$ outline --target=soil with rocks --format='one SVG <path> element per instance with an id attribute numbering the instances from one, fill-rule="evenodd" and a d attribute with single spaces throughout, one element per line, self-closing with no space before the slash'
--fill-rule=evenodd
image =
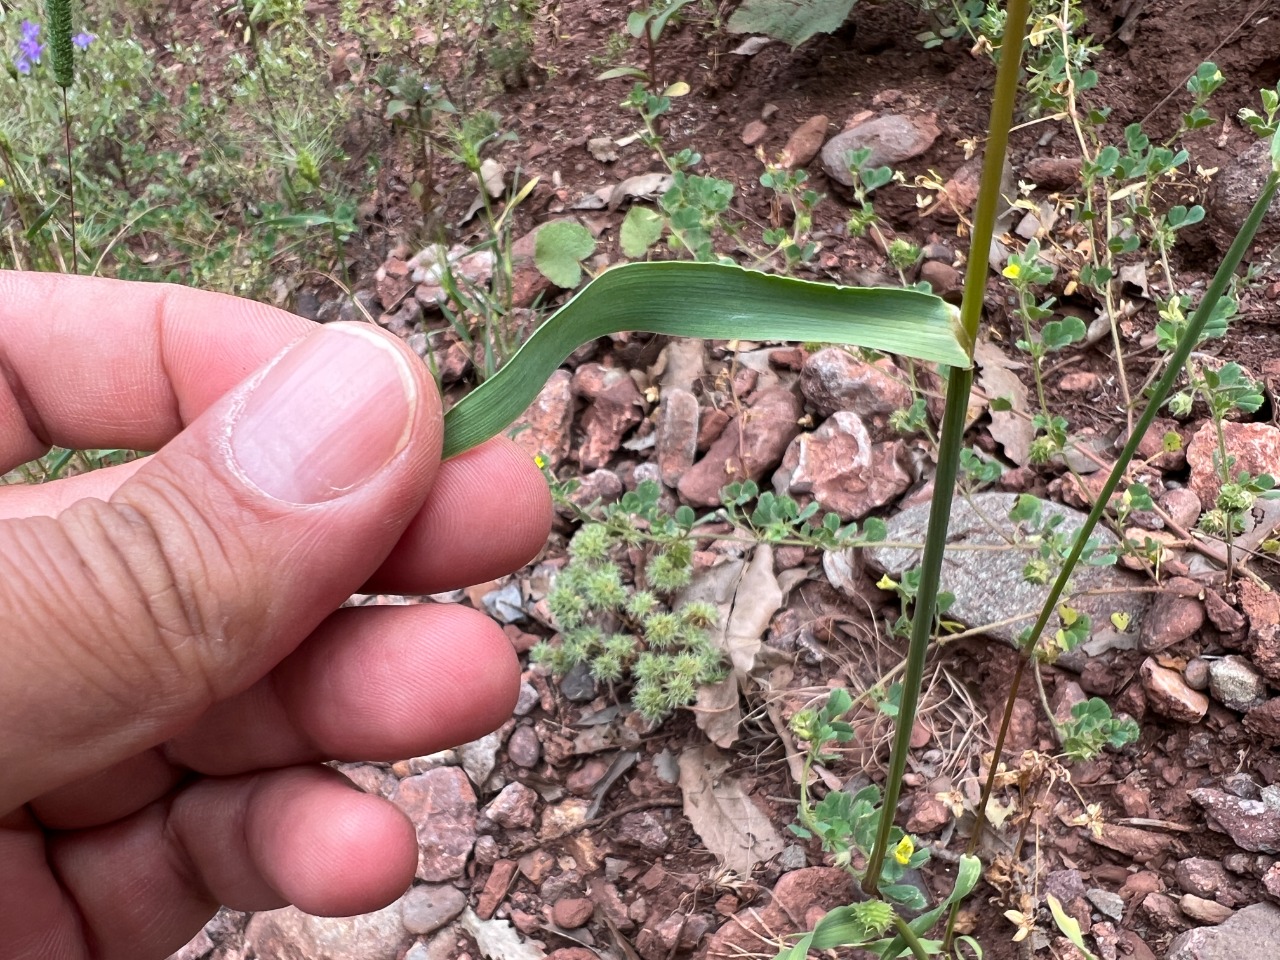
<path id="1" fill-rule="evenodd" d="M 495 734 L 447 753 L 389 764 L 337 763 L 360 788 L 392 799 L 415 820 L 423 852 L 414 888 L 388 909 L 364 918 L 316 919 L 289 909 L 250 916 L 224 911 L 176 957 L 407 960 L 773 957 L 781 936 L 808 928 L 826 909 L 857 897 L 853 883 L 816 844 L 790 835 L 798 772 L 785 718 L 833 684 L 864 692 L 901 659 L 897 600 L 875 584 L 909 563 L 910 548 L 838 556 L 786 546 L 771 554 L 784 599 L 770 617 L 758 665 L 733 699 L 734 730 L 710 732 L 688 710 L 653 730 L 580 671 L 559 679 L 527 666 L 515 715 Z M 1280 926 L 1280 571 L 1268 553 L 1280 514 L 1262 502 L 1232 551 L 1241 568 L 1227 579 L 1222 549 L 1187 534 L 1217 490 L 1204 419 L 1165 421 L 1140 453 L 1159 509 L 1132 522 L 1167 547 L 1159 571 L 1093 568 L 1103 601 L 1089 642 L 1021 689 L 1002 760 L 1025 775 L 997 804 L 1005 817 L 985 842 L 986 878 L 960 918 L 991 958 L 1078 955 L 1050 921 L 1043 895 L 1054 893 L 1099 958 L 1243 958 L 1275 955 Z M 582 477 L 579 501 L 614 500 L 646 478 L 661 482 L 668 504 L 711 505 L 726 482 L 747 478 L 853 520 L 879 516 L 903 542 L 918 538 L 933 467 L 926 443 L 890 430 L 887 416 L 904 405 L 908 370 L 891 360 L 863 362 L 842 351 L 615 336 L 578 351 L 522 420 L 515 439 L 562 478 Z M 889 231 L 926 249 L 915 275 L 949 298 L 958 293 L 975 178 L 963 144 L 983 136 L 993 75 L 988 59 L 953 41 L 927 51 L 914 36 L 927 26 L 912 3 L 859 3 L 853 25 L 794 50 L 774 43 L 746 57 L 703 16 L 690 16 L 661 47 L 663 75 L 690 83 L 667 123 L 668 147 L 698 149 L 708 170 L 735 183 L 734 217 L 759 224 L 773 216 L 757 149 L 805 168 L 824 197 L 813 216 L 820 253 L 800 274 L 849 283 L 897 283 L 880 247 L 843 229 L 850 208 L 833 158 L 863 143 L 904 174 L 950 185 L 922 207 L 912 187 L 882 188 L 875 201 Z M 1038 608 L 1037 594 L 973 518 L 1006 515 L 1014 493 L 1035 492 L 1077 524 L 1088 499 L 1061 466 L 1027 467 L 1008 424 L 984 413 L 972 427 L 972 444 L 1011 467 L 955 534 L 958 562 L 946 575 L 960 636 L 936 647 L 899 819 L 936 853 L 913 882 L 932 900 L 949 890 L 1018 658 L 1010 644 L 1023 622 L 969 631 Z M 1216 172 L 1204 225 L 1184 231 L 1172 265 L 1184 290 L 1205 283 L 1235 226 L 1252 138 L 1231 118 L 1280 76 L 1280 14 L 1268 3 L 1097 2 L 1085 4 L 1112 139 L 1138 119 L 1154 134 L 1175 129 L 1184 81 L 1202 59 L 1215 59 L 1228 79 L 1210 105 L 1220 122 L 1188 137 L 1195 163 Z M 628 83 L 596 81 L 596 60 L 629 11 L 619 0 L 559 0 L 538 23 L 532 74 L 491 102 L 519 136 L 495 156 L 540 183 L 515 212 L 515 304 L 524 310 L 563 296 L 532 265 L 532 231 L 564 216 L 586 224 L 601 244 L 593 269 L 622 259 L 616 242 L 625 208 L 595 201 L 629 178 L 661 170 L 619 105 Z M 407 155 L 391 152 L 366 235 L 359 298 L 378 322 L 432 357 L 451 400 L 471 387 L 476 359 L 448 329 L 408 188 L 421 174 Z M 1066 351 L 1049 377 L 1050 400 L 1077 431 L 1087 427 L 1093 457 L 1078 465 L 1087 487 L 1122 444 L 1126 427 L 1110 338 Z M 354 603 L 467 602 L 500 619 L 522 659 L 537 640 L 554 636 L 544 601 L 574 526 L 562 515 L 542 558 L 515 576 L 437 598 L 360 597 Z M 1229 335 L 1206 348 L 1280 384 L 1280 273 L 1270 258 L 1280 230 L 1269 226 L 1250 256 L 1257 269 Z M 1071 194 L 1080 153 L 1068 126 L 1047 120 L 1015 131 L 1009 160 L 1033 203 Z M 1141 723 L 1139 742 L 1086 763 L 1060 764 L 1051 721 L 1091 695 Z M 873 709 L 854 715 L 858 735 L 813 789 L 855 789 L 883 778 L 889 721 Z M 1271 395 L 1259 412 L 1228 426 L 1227 443 L 1242 467 L 1280 475 L 1279 408 Z M 983 366 L 1027 387 L 1031 379 L 1006 345 L 1019 336 L 1006 293 L 993 273 L 986 302 L 993 343 Z M 1142 383 L 1153 363 L 1154 304 L 1137 293 L 1121 332 L 1131 382 Z M 698 543 L 701 572 L 746 559 L 741 546 L 709 535 Z M 735 808 L 712 819 L 693 800 L 695 782 L 733 790 Z M 303 296 L 297 309 L 323 320 L 352 315 L 352 306 Z M 1021 945 L 1003 912 L 1029 904 L 1040 922 Z M 471 193 L 457 189 L 442 200 L 445 221 L 462 221 Z M 763 826 L 727 853 L 722 832 L 746 820 Z M 1092 318 L 1095 304 L 1064 292 L 1059 308 Z M 492 266 L 476 257 L 456 268 L 484 285 Z M 1166 452 L 1158 439 L 1170 429 L 1186 438 L 1186 452 Z"/>

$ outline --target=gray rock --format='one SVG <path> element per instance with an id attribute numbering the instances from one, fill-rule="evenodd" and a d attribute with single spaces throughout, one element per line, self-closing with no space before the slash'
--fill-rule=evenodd
<path id="1" fill-rule="evenodd" d="M 626 814 L 620 820 L 613 839 L 617 844 L 635 846 L 653 853 L 662 853 L 668 851 L 669 835 L 659 816 L 653 810 Z"/>
<path id="2" fill-rule="evenodd" d="M 699 407 L 697 399 L 691 391 L 676 387 L 663 391 L 658 413 L 656 456 L 663 483 L 674 489 L 684 472 L 691 468 L 696 459 L 699 418 Z"/>
<path id="3" fill-rule="evenodd" d="M 496 755 L 502 744 L 503 737 L 500 729 L 456 748 L 458 760 L 474 787 L 483 787 L 496 765 Z"/>
<path id="4" fill-rule="evenodd" d="M 1212 697 L 1231 709 L 1244 712 L 1263 704 L 1267 699 L 1267 686 L 1265 680 L 1246 658 L 1233 655 L 1211 661 L 1209 665 L 1209 687 Z"/>
<path id="5" fill-rule="evenodd" d="M 831 179 L 844 186 L 851 187 L 854 182 L 849 172 L 847 157 L 850 152 L 863 148 L 870 148 L 871 152 L 864 166 L 875 167 L 885 165 L 892 166 L 922 154 L 932 146 L 940 131 L 931 118 L 925 117 L 910 118 L 900 115 L 888 114 L 860 124 L 835 136 L 824 145 L 821 152 L 821 162 L 824 170 Z"/>
<path id="6" fill-rule="evenodd" d="M 779 869 L 784 872 L 800 869 L 808 866 L 806 850 L 799 844 L 787 844 L 779 856 L 777 863 Z"/>
<path id="7" fill-rule="evenodd" d="M 1234 843 L 1243 850 L 1269 854 L 1280 854 L 1280 788 L 1273 785 L 1263 789 L 1261 799 L 1257 800 L 1244 799 L 1214 788 L 1203 788 L 1189 791 L 1191 798 L 1204 809 L 1210 827 L 1228 834 Z"/>
<path id="8" fill-rule="evenodd" d="M 501 587 L 485 594 L 482 598 L 482 606 L 488 615 L 502 623 L 514 623 L 525 619 L 526 615 L 523 606 L 523 597 L 519 581 L 511 580 Z"/>
<path id="9" fill-rule="evenodd" d="M 1102 914 L 1112 920 L 1120 921 L 1124 913 L 1125 907 L 1125 901 L 1119 894 L 1099 888 L 1091 888 L 1086 891 L 1086 897 L 1093 906 Z"/>
<path id="10" fill-rule="evenodd" d="M 1264 140 L 1254 144 L 1224 166 L 1215 178 L 1206 203 L 1215 240 L 1224 251 L 1243 224 L 1271 169 L 1268 141 Z M 1256 242 L 1257 245 L 1271 247 L 1280 237 L 1280 210 L 1273 205 L 1264 217 Z"/>
<path id="11" fill-rule="evenodd" d="M 529 681 L 522 680 L 514 712 L 515 716 L 526 716 L 530 713 L 539 705 L 540 699 L 538 692 Z"/>
<path id="12" fill-rule="evenodd" d="M 559 681 L 562 694 L 572 702 L 587 702 L 595 698 L 597 686 L 595 679 L 591 675 L 589 667 L 584 663 L 578 663 Z"/>
<path id="13" fill-rule="evenodd" d="M 953 502 L 949 538 L 951 544 L 943 570 L 942 589 L 953 592 L 956 600 L 946 615 L 968 626 L 980 626 L 1018 615 L 1038 613 L 1050 589 L 1027 582 L 1022 573 L 1029 554 L 1019 550 L 965 550 L 966 545 L 1004 545 L 1017 535 L 1014 524 L 1007 517 L 1018 495 L 1001 493 L 980 493 L 967 500 L 959 497 Z M 1147 608 L 1147 594 L 1116 592 L 1105 595 L 1075 597 L 1071 604 L 1092 619 L 1094 642 L 1104 642 L 1114 631 L 1109 618 L 1114 611 L 1130 615 L 1132 632 Z M 1079 565 L 1073 579 L 1076 590 L 1097 589 L 1115 591 L 1145 587 L 1145 581 L 1137 575 L 1115 567 Z M 923 542 L 929 514 L 928 502 L 905 509 L 887 522 L 888 541 Z M 921 551 L 912 548 L 878 547 L 867 551 L 871 564 L 895 577 L 919 563 Z M 1082 525 L 1085 514 L 1053 502 L 1044 502 L 1045 515 L 1060 515 L 1066 518 L 1060 529 L 1068 535 Z M 1012 644 L 1025 624 L 992 627 L 989 636 Z M 1094 537 L 1104 547 L 1117 543 L 1110 531 L 1097 530 Z M 1066 656 L 1059 661 L 1073 668 L 1083 664 L 1084 657 Z"/>
<path id="14" fill-rule="evenodd" d="M 1195 723 L 1202 719 L 1209 707 L 1209 698 L 1189 686 L 1178 671 L 1161 666 L 1149 656 L 1140 667 L 1140 679 L 1150 707 L 1157 714 L 1180 722 Z"/>
<path id="15" fill-rule="evenodd" d="M 459 915 L 466 904 L 466 896 L 456 887 L 446 884 L 426 884 L 413 887 L 399 900 L 403 924 L 406 930 L 413 934 L 429 934 L 443 927 Z"/>
<path id="16" fill-rule="evenodd" d="M 887 416 L 897 410 L 909 407 L 913 399 L 906 375 L 886 357 L 872 363 L 858 359 L 845 349 L 830 347 L 817 351 L 805 360 L 800 377 L 801 390 L 806 400 L 824 415 L 844 411 L 870 418 Z"/>
<path id="17" fill-rule="evenodd" d="M 1220 925 L 1189 930 L 1176 937 L 1169 945 L 1165 960 L 1257 960 L 1280 955 L 1280 908 L 1270 904 L 1260 903 L 1243 908 Z"/>

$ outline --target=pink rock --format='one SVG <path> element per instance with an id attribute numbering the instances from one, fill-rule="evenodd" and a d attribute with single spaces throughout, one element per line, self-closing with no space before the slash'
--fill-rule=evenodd
<path id="1" fill-rule="evenodd" d="M 1222 426 L 1227 454 L 1235 458 L 1232 472 L 1246 471 L 1254 475 L 1264 473 L 1280 477 L 1280 429 L 1269 424 L 1224 422 Z M 1215 425 L 1207 421 L 1195 434 L 1187 447 L 1186 456 L 1191 469 L 1190 486 L 1207 510 L 1213 507 L 1220 489 L 1220 482 L 1213 461 L 1217 440 Z"/>
<path id="2" fill-rule="evenodd" d="M 587 760 L 581 767 L 568 774 L 565 783 L 567 789 L 572 793 L 579 796 L 589 795 L 594 787 L 604 776 L 608 771 L 608 764 L 597 758 Z"/>
<path id="3" fill-rule="evenodd" d="M 585 898 L 565 897 L 558 900 L 553 907 L 553 918 L 556 924 L 564 929 L 572 930 L 582 926 L 588 922 L 594 913 L 594 905 L 591 900 Z"/>
<path id="4" fill-rule="evenodd" d="M 656 444 L 656 458 L 663 483 L 674 488 L 681 478 L 692 466 L 696 458 L 699 424 L 699 407 L 697 399 L 690 391 L 679 388 L 663 390 L 658 412 Z"/>
<path id="5" fill-rule="evenodd" d="M 601 388 L 583 417 L 585 438 L 578 452 L 579 461 L 584 468 L 593 469 L 605 466 L 619 446 L 625 434 L 644 418 L 644 399 L 630 376 L 624 375 Z"/>
<path id="6" fill-rule="evenodd" d="M 926 281 L 937 296 L 946 298 L 962 292 L 964 281 L 963 275 L 950 264 L 935 260 L 927 260 L 920 266 L 920 279 Z"/>
<path id="7" fill-rule="evenodd" d="M 859 519 L 896 499 L 911 485 L 912 477 L 906 467 L 905 445 L 900 441 L 873 443 L 865 424 L 855 414 L 840 412 L 832 415 L 815 431 L 798 435 L 788 449 L 778 476 L 793 494 L 811 494 L 825 510 L 837 513 L 845 520 Z"/>
<path id="8" fill-rule="evenodd" d="M 246 929 L 245 944 L 251 955 L 263 958 L 285 958 L 304 957 L 308 960 L 396 960 L 415 938 L 403 926 L 400 903 L 394 903 L 378 912 L 357 916 L 336 918 L 311 916 L 291 907 L 254 914 Z"/>
<path id="9" fill-rule="evenodd" d="M 413 284 L 409 277 L 410 269 L 407 263 L 403 260 L 394 257 L 388 259 L 379 269 L 376 274 L 376 288 L 379 301 L 385 309 L 389 309 L 404 298 L 413 288 Z"/>
<path id="10" fill-rule="evenodd" d="M 541 745 L 535 730 L 529 726 L 519 726 L 512 733 L 507 745 L 508 756 L 515 765 L 528 769 L 536 766 L 541 756 Z"/>
<path id="11" fill-rule="evenodd" d="M 507 829 L 531 828 L 535 819 L 535 807 L 538 797 L 536 792 L 520 783 L 514 782 L 507 785 L 483 810 L 482 816 L 500 827 Z"/>
<path id="12" fill-rule="evenodd" d="M 1072 186 L 1080 177 L 1082 162 L 1080 157 L 1057 158 L 1049 157 L 1036 157 L 1028 160 L 1025 166 L 1025 178 L 1043 188 L 1050 190 L 1059 190 Z"/>
<path id="13" fill-rule="evenodd" d="M 517 868 L 517 863 L 513 860 L 499 860 L 494 865 L 478 899 L 476 914 L 483 920 L 490 919 L 505 898 Z"/>
<path id="14" fill-rule="evenodd" d="M 1156 596 L 1142 621 L 1141 640 L 1143 649 L 1150 653 L 1158 652 L 1192 636 L 1203 626 L 1205 619 L 1205 608 L 1198 595 L 1203 592 L 1199 584 L 1187 578 L 1179 577 L 1170 579 Z"/>
<path id="15" fill-rule="evenodd" d="M 1239 597 L 1243 611 L 1249 622 L 1249 630 L 1246 643 L 1248 652 L 1254 664 L 1273 685 L 1280 685 L 1280 595 L 1248 580 L 1241 580 L 1238 586 Z"/>
<path id="16" fill-rule="evenodd" d="M 819 152 L 826 138 L 829 119 L 826 115 L 819 114 L 812 117 L 795 130 L 783 148 L 780 155 L 780 165 L 786 169 L 793 170 L 807 166 Z"/>
<path id="17" fill-rule="evenodd" d="M 558 369 L 547 382 L 532 405 L 518 418 L 508 432 L 520 446 L 532 456 L 542 456 L 550 469 L 559 466 L 569 451 L 574 408 L 570 372 Z"/>
<path id="18" fill-rule="evenodd" d="M 694 465 L 677 484 L 680 495 L 687 503 L 700 506 L 711 506 L 720 504 L 720 490 L 727 484 L 748 479 L 758 480 L 779 462 L 792 438 L 799 432 L 800 402 L 791 391 L 783 388 L 770 388 L 757 393 L 742 415 L 731 420 L 703 458 Z"/>
<path id="19" fill-rule="evenodd" d="M 630 377 L 626 370 L 618 367 L 608 367 L 596 362 L 588 362 L 580 365 L 574 370 L 572 377 L 572 387 L 577 396 L 590 400 L 594 399 L 621 379 Z"/>
<path id="20" fill-rule="evenodd" d="M 1100 379 L 1097 374 L 1090 371 L 1077 371 L 1064 375 L 1060 380 L 1058 386 L 1061 391 L 1069 393 L 1084 394 L 1094 394 L 1100 386 Z"/>
<path id="21" fill-rule="evenodd" d="M 799 931 L 811 908 L 828 909 L 856 901 L 853 878 L 846 872 L 835 867 L 808 867 L 786 873 L 777 882 L 771 900 L 763 906 L 749 906 L 741 910 L 717 930 L 706 947 L 705 960 L 736 960 L 761 952 L 761 944 L 775 938 Z"/>
<path id="22" fill-rule="evenodd" d="M 939 220 L 947 222 L 956 222 L 961 217 L 968 217 L 973 209 L 979 192 L 982 162 L 981 158 L 975 158 L 963 164 L 945 183 L 935 205 L 929 208 L 929 212 Z"/>
<path id="23" fill-rule="evenodd" d="M 753 147 L 762 142 L 768 133 L 768 127 L 762 120 L 753 120 L 744 126 L 741 136 L 741 140 L 746 146 Z"/>
<path id="24" fill-rule="evenodd" d="M 1194 491 L 1187 488 L 1177 488 L 1168 490 L 1160 497 L 1159 505 L 1177 525 L 1185 529 L 1190 529 L 1196 524 L 1202 511 L 1202 505 L 1199 498 Z"/>
<path id="25" fill-rule="evenodd" d="M 871 363 L 860 360 L 844 349 L 831 347 L 818 351 L 807 358 L 801 372 L 801 389 L 805 399 L 824 416 L 839 411 L 851 412 L 865 418 L 883 418 L 897 410 L 909 407 L 913 399 L 905 376 L 887 357 Z"/>
<path id="26" fill-rule="evenodd" d="M 440 767 L 400 781 L 392 800 L 410 817 L 416 828 L 420 847 L 420 860 L 416 876 L 424 880 L 437 882 L 461 877 L 476 839 L 477 831 L 476 798 L 465 772 L 456 767 Z"/>
<path id="27" fill-rule="evenodd" d="M 1189 687 L 1179 672 L 1161 666 L 1148 657 L 1140 667 L 1140 675 L 1148 703 L 1155 712 L 1168 718 L 1184 722 L 1195 722 L 1203 718 L 1208 709 L 1209 701 L 1205 695 Z"/>
<path id="28" fill-rule="evenodd" d="M 952 820 L 951 811 L 944 802 L 924 792 L 917 794 L 905 826 L 906 832 L 914 834 L 929 834 L 941 829 Z"/>

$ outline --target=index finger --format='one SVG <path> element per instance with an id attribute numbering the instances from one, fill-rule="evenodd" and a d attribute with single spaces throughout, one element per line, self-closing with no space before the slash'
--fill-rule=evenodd
<path id="1" fill-rule="evenodd" d="M 0 469 L 5 470 L 44 454 L 49 447 L 158 449 L 237 383 L 315 327 L 312 322 L 272 307 L 240 298 L 178 286 L 50 274 L 0 271 Z"/>

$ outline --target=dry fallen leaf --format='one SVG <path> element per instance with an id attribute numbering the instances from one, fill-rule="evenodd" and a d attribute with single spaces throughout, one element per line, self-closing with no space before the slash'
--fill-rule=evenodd
<path id="1" fill-rule="evenodd" d="M 1023 466 L 1028 462 L 1031 444 L 1036 433 L 1029 417 L 1030 412 L 1027 388 L 1014 372 L 1014 365 L 999 347 L 987 341 L 980 341 L 973 355 L 981 370 L 977 383 L 988 398 L 1002 397 L 1008 400 L 1013 410 L 991 412 L 990 432 L 993 438 L 1003 446 L 1006 456 L 1018 466 Z"/>
<path id="2" fill-rule="evenodd" d="M 627 199 L 638 199 L 655 198 L 665 193 L 673 183 L 673 175 L 666 173 L 652 172 L 629 178 L 616 185 L 611 192 L 607 205 L 609 210 L 615 210 Z"/>
<path id="3" fill-rule="evenodd" d="M 731 660 L 734 672 L 741 677 L 747 677 L 754 667 L 757 655 L 763 644 L 763 637 L 774 615 L 782 605 L 783 593 L 774 572 L 773 548 L 767 544 L 759 544 L 737 585 L 725 636 L 725 648 Z"/>
<path id="4" fill-rule="evenodd" d="M 768 817 L 744 791 L 737 779 L 721 776 L 728 766 L 728 759 L 715 747 L 709 744 L 685 751 L 679 758 L 680 782 L 684 800 L 684 813 L 706 847 L 728 867 L 744 877 L 750 876 L 753 865 L 778 855 L 783 850 L 783 841 Z"/>

